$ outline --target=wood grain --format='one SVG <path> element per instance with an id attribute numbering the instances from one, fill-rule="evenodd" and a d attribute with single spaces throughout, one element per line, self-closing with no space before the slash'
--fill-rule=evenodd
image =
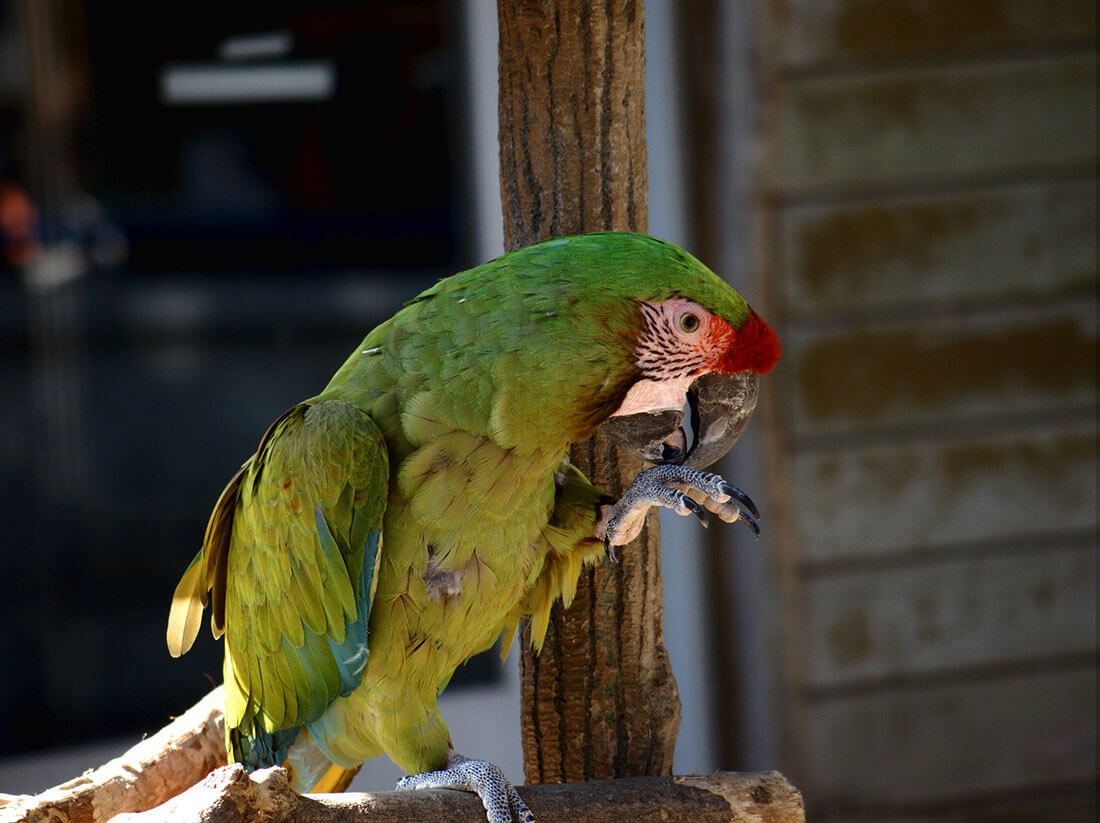
<path id="1" fill-rule="evenodd" d="M 629 0 L 594 4 L 578 0 L 551 2 L 502 2 L 498 5 L 500 25 L 500 136 L 505 245 L 510 250 L 550 237 L 603 229 L 645 231 L 647 219 L 644 96 L 644 32 L 642 3 Z M 659 540 L 654 515 L 639 540 L 619 551 L 619 565 L 603 564 L 584 572 L 574 605 L 568 610 L 554 609 L 542 654 L 536 658 L 524 647 L 522 701 L 526 778 L 533 783 L 670 773 L 681 706 L 663 640 Z M 610 495 L 619 495 L 641 466 L 598 436 L 572 450 L 572 461 Z"/>
<path id="2" fill-rule="evenodd" d="M 164 802 L 196 783 L 212 770 L 226 763 L 224 720 L 224 690 L 218 686 L 185 713 L 151 737 L 142 741 L 119 757 L 68 782 L 34 796 L 19 796 L 0 803 L 0 823 L 46 823 L 51 820 L 69 823 L 102 823 L 121 813 L 147 810 Z"/>
<path id="3" fill-rule="evenodd" d="M 264 823 L 395 823 L 412 820 L 444 820 L 456 823 L 484 823 L 485 812 L 475 794 L 444 790 L 429 791 L 299 795 L 288 788 L 286 772 L 278 768 L 255 771 L 250 777 L 239 764 L 219 769 L 187 793 L 154 810 L 115 818 L 117 823 L 238 823 L 253 821 Z M 670 778 L 641 778 L 584 784 L 568 784 L 519 787 L 519 791 L 541 823 L 584 820 L 593 823 L 655 823 L 672 819 L 716 823 L 800 823 L 804 820 L 801 797 L 782 776 L 774 772 L 749 774 L 717 773 L 713 775 Z"/>

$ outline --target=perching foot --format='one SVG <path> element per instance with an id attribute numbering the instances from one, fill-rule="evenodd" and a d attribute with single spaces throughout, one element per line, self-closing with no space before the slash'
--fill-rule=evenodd
<path id="1" fill-rule="evenodd" d="M 739 519 L 744 520 L 759 538 L 759 527 L 756 521 L 760 514 L 750 497 L 719 475 L 702 471 L 685 465 L 666 464 L 653 467 L 639 474 L 617 503 L 602 507 L 597 527 L 597 536 L 603 539 L 610 552 L 613 547 L 630 542 L 640 533 L 647 513 L 652 506 L 666 507 L 681 515 L 695 514 L 703 525 L 707 525 L 706 510 L 710 511 L 726 522 L 732 523 Z M 691 494 L 699 496 L 701 503 L 696 500 Z"/>
<path id="2" fill-rule="evenodd" d="M 474 792 L 480 797 L 486 810 L 488 823 L 535 823 L 534 815 L 513 786 L 498 767 L 486 761 L 469 759 L 452 751 L 448 754 L 447 769 L 403 777 L 397 784 L 397 790 L 410 790 L 432 788 L 446 788 Z"/>

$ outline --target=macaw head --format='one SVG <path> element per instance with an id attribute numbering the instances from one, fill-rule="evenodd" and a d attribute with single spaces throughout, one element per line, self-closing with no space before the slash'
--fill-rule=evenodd
<path id="1" fill-rule="evenodd" d="M 672 244 L 641 235 L 600 233 L 548 242 L 550 249 L 569 243 L 572 254 L 584 256 L 592 249 L 603 255 L 589 287 L 594 302 L 629 296 L 628 334 L 631 340 L 633 373 L 620 402 L 602 425 L 608 434 L 650 462 L 676 462 L 703 468 L 719 460 L 740 437 L 756 404 L 759 376 L 773 369 L 782 350 L 775 332 L 753 311 L 744 298 L 692 256 Z M 691 443 L 684 428 L 685 406 L 690 420 Z"/>

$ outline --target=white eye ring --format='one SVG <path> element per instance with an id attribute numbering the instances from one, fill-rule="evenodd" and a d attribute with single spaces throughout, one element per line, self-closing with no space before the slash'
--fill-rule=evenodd
<path id="1" fill-rule="evenodd" d="M 684 311 L 678 319 L 678 324 L 681 330 L 689 334 L 698 331 L 701 325 L 701 321 L 697 314 L 689 311 Z"/>

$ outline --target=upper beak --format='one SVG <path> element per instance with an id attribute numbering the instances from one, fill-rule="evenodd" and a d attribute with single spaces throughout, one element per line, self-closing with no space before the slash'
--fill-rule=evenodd
<path id="1" fill-rule="evenodd" d="M 716 462 L 729 451 L 745 429 L 757 400 L 759 377 L 754 372 L 744 371 L 729 375 L 711 374 L 700 377 L 692 385 L 687 394 L 693 440 L 689 449 L 687 435 L 682 425 L 684 416 L 681 408 L 609 418 L 603 425 L 609 436 L 632 449 L 642 458 L 650 462 L 683 464 L 702 469 Z"/>
<path id="2" fill-rule="evenodd" d="M 757 402 L 759 381 L 759 375 L 750 371 L 742 371 L 730 375 L 714 374 L 705 375 L 697 379 L 688 391 L 688 403 L 690 408 L 694 442 L 683 463 L 702 470 L 715 463 L 729 451 L 744 431 Z"/>

